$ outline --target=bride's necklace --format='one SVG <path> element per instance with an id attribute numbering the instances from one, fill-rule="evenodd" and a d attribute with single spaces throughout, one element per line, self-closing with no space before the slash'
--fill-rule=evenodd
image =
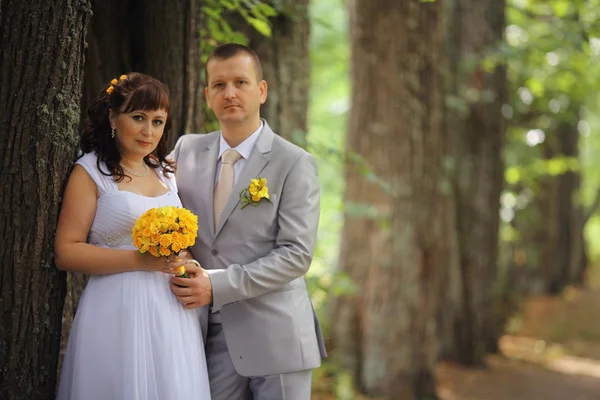
<path id="1" fill-rule="evenodd" d="M 144 163 L 144 172 L 142 173 L 137 173 L 129 169 L 122 164 L 120 164 L 123 169 L 123 170 L 136 177 L 143 178 L 147 176 L 149 171 L 149 170 L 148 166 Z"/>

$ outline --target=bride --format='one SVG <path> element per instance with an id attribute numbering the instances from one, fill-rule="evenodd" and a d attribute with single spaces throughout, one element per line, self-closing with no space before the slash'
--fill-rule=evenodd
<path id="1" fill-rule="evenodd" d="M 72 327 L 62 369 L 57 399 L 63 400 L 94 400 L 117 399 L 127 400 L 210 399 L 207 370 L 198 312 L 184 309 L 169 289 L 169 277 L 173 272 L 165 258 L 139 254 L 132 242 L 131 231 L 137 218 L 152 207 L 182 206 L 177 194 L 173 165 L 165 159 L 168 128 L 169 97 L 166 86 L 152 77 L 139 73 L 131 73 L 113 81 L 88 110 L 89 124 L 81 139 L 81 148 L 86 154 L 77 161 L 67 184 L 57 229 L 55 247 L 56 265 L 62 270 L 90 274 L 90 279 L 82 295 Z"/>

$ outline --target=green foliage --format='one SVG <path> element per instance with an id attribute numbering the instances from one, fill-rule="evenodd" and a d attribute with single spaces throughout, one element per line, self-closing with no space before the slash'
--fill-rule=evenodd
<path id="1" fill-rule="evenodd" d="M 509 0 L 507 10 L 506 46 L 502 47 L 502 56 L 508 63 L 508 74 L 510 85 L 510 102 L 502 110 L 509 123 L 505 176 L 507 185 L 502 204 L 501 214 L 506 225 L 517 231 L 518 235 L 510 235 L 513 246 L 502 246 L 512 257 L 501 254 L 502 258 L 513 264 L 515 250 L 525 252 L 528 266 L 535 263 L 537 258 L 534 251 L 525 242 L 532 237 L 519 231 L 540 225 L 542 216 L 537 209 L 536 199 L 545 196 L 541 182 L 546 177 L 556 176 L 569 172 L 578 172 L 583 176 L 581 192 L 576 197 L 584 208 L 589 207 L 600 184 L 600 163 L 595 155 L 600 148 L 600 136 L 594 133 L 599 122 L 596 116 L 597 100 L 600 46 L 600 25 L 597 21 L 600 14 L 600 0 L 549 0 Z M 566 126 L 579 136 L 580 157 L 568 157 L 561 153 L 548 157 L 548 151 L 556 152 L 556 145 L 559 141 L 558 129 Z M 600 230 L 593 218 L 587 228 L 588 232 Z M 597 258 L 600 254 L 599 248 L 591 254 Z"/>
<path id="2" fill-rule="evenodd" d="M 240 32 L 233 30 L 226 16 L 236 13 L 240 14 L 247 23 L 253 27 L 259 32 L 267 37 L 271 37 L 271 30 L 269 18 L 277 15 L 277 12 L 272 6 L 265 2 L 254 0 L 205 0 L 202 10 L 205 17 L 206 27 L 201 29 L 201 35 L 204 38 L 202 52 L 205 62 L 207 56 L 214 47 L 220 43 L 231 42 L 247 44 L 247 38 Z"/>

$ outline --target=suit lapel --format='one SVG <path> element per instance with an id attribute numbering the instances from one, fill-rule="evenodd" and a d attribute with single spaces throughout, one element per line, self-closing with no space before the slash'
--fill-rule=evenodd
<path id="1" fill-rule="evenodd" d="M 220 218 L 219 223 L 215 232 L 215 238 L 218 234 L 229 217 L 236 208 L 240 202 L 239 193 L 250 184 L 251 179 L 258 177 L 260 173 L 269 161 L 272 142 L 274 134 L 264 119 L 264 126 L 262 131 L 249 158 L 239 176 L 235 181 L 234 186 Z"/>
<path id="2" fill-rule="evenodd" d="M 213 204 L 215 180 L 216 168 L 218 159 L 220 134 L 216 134 L 214 139 L 207 144 L 205 149 L 197 154 L 199 159 L 197 163 L 199 170 L 197 171 L 200 178 L 198 181 L 198 185 L 202 185 L 206 183 L 208 186 L 208 190 L 201 190 L 199 191 L 202 197 L 200 204 L 205 204 L 206 219 L 213 239 L 215 235 L 214 221 Z"/>

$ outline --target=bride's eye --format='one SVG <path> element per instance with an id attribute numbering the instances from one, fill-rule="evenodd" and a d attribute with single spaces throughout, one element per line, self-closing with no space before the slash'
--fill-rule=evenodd
<path id="1" fill-rule="evenodd" d="M 134 115 L 132 118 L 136 121 L 141 121 L 143 120 L 143 116 L 139 115 Z"/>

